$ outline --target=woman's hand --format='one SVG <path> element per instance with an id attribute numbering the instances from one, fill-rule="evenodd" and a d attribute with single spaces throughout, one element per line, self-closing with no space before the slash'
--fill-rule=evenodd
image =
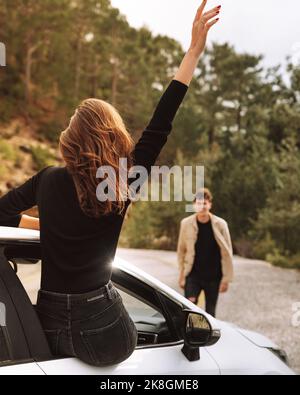
<path id="1" fill-rule="evenodd" d="M 24 228 L 29 229 L 40 230 L 40 225 L 39 218 L 34 217 L 23 214 L 21 217 L 20 223 L 19 224 L 19 228 Z"/>
<path id="2" fill-rule="evenodd" d="M 190 45 L 189 51 L 192 51 L 196 57 L 200 57 L 205 48 L 208 33 L 211 27 L 218 22 L 219 18 L 215 19 L 212 19 L 219 15 L 221 7 L 222 6 L 218 6 L 206 12 L 203 12 L 207 2 L 207 0 L 204 0 L 198 9 L 193 23 L 191 44 Z"/>
<path id="3" fill-rule="evenodd" d="M 218 22 L 219 18 L 215 18 L 220 12 L 221 6 L 216 7 L 211 10 L 207 12 L 203 12 L 208 0 L 204 0 L 200 6 L 197 11 L 193 24 L 192 35 L 191 43 L 189 49 L 185 55 L 176 74 L 175 75 L 174 79 L 187 85 L 189 85 L 193 77 L 194 73 L 199 61 L 201 55 L 204 50 L 206 43 L 207 36 L 208 32 L 212 26 Z"/>

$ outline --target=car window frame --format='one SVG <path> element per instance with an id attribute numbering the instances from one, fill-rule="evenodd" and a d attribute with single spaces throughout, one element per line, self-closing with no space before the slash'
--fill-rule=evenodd
<path id="1" fill-rule="evenodd" d="M 2 285 L 2 295 L 6 310 L 7 322 L 5 326 L 5 331 L 8 335 L 9 341 L 8 347 L 13 354 L 21 356 L 17 358 L 0 361 L 0 367 L 15 365 L 20 365 L 26 363 L 34 363 L 45 359 L 42 355 L 48 355 L 46 360 L 50 360 L 50 350 L 47 343 L 45 335 L 40 325 L 31 302 L 25 289 L 18 277 L 13 276 L 14 269 L 10 266 L 10 261 L 4 251 L 8 247 L 22 247 L 34 246 L 35 252 L 38 244 L 12 240 L 6 240 L 0 239 L 1 270 L 0 275 L 0 282 Z M 31 335 L 32 331 L 26 324 L 28 320 L 35 324 L 34 331 L 34 336 Z M 41 346 L 41 357 L 37 354 L 33 355 L 37 350 L 37 346 Z M 20 311 L 29 311 L 28 317 L 19 313 Z M 17 300 L 20 300 L 21 305 L 17 306 Z M 8 288 L 11 284 L 12 289 Z M 19 336 L 15 336 L 17 332 Z M 38 339 L 36 343 L 34 339 Z"/>
<path id="2" fill-rule="evenodd" d="M 131 274 L 129 274 L 118 268 L 114 268 L 112 278 L 113 283 L 120 287 L 120 282 L 114 280 L 117 273 L 121 274 L 123 282 L 122 286 L 126 291 L 127 293 L 160 312 L 165 319 L 173 339 L 169 342 L 164 343 L 139 346 L 140 348 L 165 347 L 171 344 L 181 344 L 183 341 L 183 335 L 180 329 L 183 322 L 184 316 L 182 312 L 184 307 L 180 302 L 177 303 L 158 290 L 152 287 Z M 124 280 L 126 284 L 126 278 L 131 280 L 131 284 L 124 285 Z M 134 280 L 136 286 L 134 290 L 132 288 L 132 280 Z M 143 295 L 141 295 L 141 289 L 149 291 Z M 174 309 L 170 315 L 170 308 Z M 149 295 L 151 295 L 152 299 L 149 299 Z M 144 295 L 148 294 L 148 298 Z"/>

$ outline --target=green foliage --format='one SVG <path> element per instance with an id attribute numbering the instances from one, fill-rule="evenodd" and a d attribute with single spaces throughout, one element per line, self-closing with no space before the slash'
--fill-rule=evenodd
<path id="1" fill-rule="evenodd" d="M 5 166 L 2 164 L 0 164 L 0 180 L 4 179 L 7 173 L 7 170 L 6 166 Z"/>
<path id="2" fill-rule="evenodd" d="M 294 138 L 285 141 L 277 158 L 277 164 L 279 171 L 279 182 L 277 187 L 269 195 L 265 206 L 260 210 L 258 220 L 253 225 L 252 235 L 256 234 L 256 237 L 264 237 L 268 232 L 276 242 L 277 247 L 282 251 L 286 251 L 290 254 L 295 254 L 299 252 L 300 213 L 300 203 L 299 199 L 300 193 L 300 187 L 299 183 L 300 175 L 300 157 Z"/>
<path id="3" fill-rule="evenodd" d="M 275 250 L 271 253 L 270 253 L 266 256 L 266 260 L 276 266 L 288 269 L 296 269 L 300 270 L 300 253 L 295 254 L 291 255 L 286 252 L 285 253 L 280 251 L 279 249 L 275 248 Z"/>
<path id="4" fill-rule="evenodd" d="M 149 248 L 153 247 L 152 243 L 154 238 L 154 233 L 152 221 L 152 217 L 153 213 L 149 209 L 147 202 L 138 201 L 140 202 L 133 203 L 129 210 L 128 216 L 124 224 L 121 237 L 122 246 L 126 247 L 135 248 Z"/>
<path id="5" fill-rule="evenodd" d="M 268 254 L 267 253 L 266 260 L 276 266 L 288 268 L 289 267 L 289 263 L 288 262 L 289 258 L 288 255 L 282 253 L 279 249 L 275 248 L 273 252 Z"/>
<path id="6" fill-rule="evenodd" d="M 63 129 L 63 126 L 57 120 L 53 120 L 50 122 L 41 124 L 38 129 L 37 132 L 38 135 L 41 136 L 47 140 L 51 143 L 58 142 L 59 138 L 60 135 Z"/>
<path id="7" fill-rule="evenodd" d="M 37 147 L 32 147 L 31 150 L 32 158 L 35 164 L 38 171 L 49 165 L 53 165 L 54 157 L 49 151 L 49 150 L 44 148 L 40 146 L 35 146 Z"/>
<path id="8" fill-rule="evenodd" d="M 13 162 L 17 162 L 19 156 L 18 153 L 14 147 L 7 141 L 3 139 L 0 139 L 0 157 L 5 160 Z"/>
<path id="9" fill-rule="evenodd" d="M 298 254 L 293 255 L 290 257 L 289 258 L 289 264 L 290 268 L 292 268 L 300 270 L 300 253 L 296 253 Z"/>
<path id="10" fill-rule="evenodd" d="M 253 252 L 255 257 L 259 259 L 265 260 L 270 253 L 275 251 L 276 249 L 276 243 L 272 238 L 269 232 L 267 232 L 263 239 L 257 240 L 253 245 Z"/>

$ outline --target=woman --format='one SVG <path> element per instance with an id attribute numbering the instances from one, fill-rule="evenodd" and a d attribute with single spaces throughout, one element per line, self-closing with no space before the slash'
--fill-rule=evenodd
<path id="1" fill-rule="evenodd" d="M 125 213 L 130 203 L 130 199 L 116 199 L 116 201 L 99 201 L 96 195 L 97 183 L 96 173 L 99 167 L 108 165 L 115 169 L 118 181 L 120 157 L 128 160 L 128 170 L 134 165 L 144 166 L 149 174 L 172 128 L 172 122 L 189 86 L 200 57 L 204 49 L 208 31 L 217 21 L 216 16 L 220 10 L 220 6 L 204 13 L 204 8 L 207 1 L 203 1 L 197 12 L 193 26 L 191 44 L 174 78 L 163 95 L 148 126 L 135 146 L 119 114 L 109 103 L 95 99 L 87 99 L 80 104 L 72 118 L 68 127 L 60 136 L 59 145 L 60 152 L 65 163 L 64 167 L 49 166 L 40 171 L 18 188 L 13 189 L 0 199 L 0 225 L 40 229 L 42 264 L 41 282 L 36 309 L 54 356 L 74 356 L 92 365 L 104 366 L 121 362 L 128 358 L 134 350 L 137 343 L 137 332 L 134 324 L 124 307 L 120 295 L 110 281 L 113 261 Z M 19 213 L 37 205 L 39 210 L 39 220 Z"/>

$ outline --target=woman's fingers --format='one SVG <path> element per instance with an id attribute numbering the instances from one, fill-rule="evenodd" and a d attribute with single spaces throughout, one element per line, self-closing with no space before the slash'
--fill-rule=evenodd
<path id="1" fill-rule="evenodd" d="M 205 24 L 211 19 L 217 16 L 218 14 L 219 16 L 219 11 L 217 10 L 218 11 L 213 11 L 209 12 L 202 16 L 201 21 Z"/>
<path id="2" fill-rule="evenodd" d="M 219 19 L 218 17 L 217 19 L 215 19 L 212 21 L 206 24 L 206 27 L 207 31 L 220 20 Z"/>
<path id="3" fill-rule="evenodd" d="M 192 38 L 190 47 L 196 55 L 200 55 L 203 51 L 205 47 L 207 35 L 208 32 L 211 27 L 218 22 L 219 18 L 217 19 L 212 19 L 219 15 L 221 6 L 216 7 L 204 13 L 204 9 L 207 2 L 207 0 L 204 0 L 198 9 L 195 20 L 193 24 L 192 34 Z"/>
<path id="4" fill-rule="evenodd" d="M 210 10 L 209 10 L 202 15 L 204 17 L 205 17 L 209 14 L 216 13 L 216 12 L 220 12 L 221 8 L 221 6 L 216 6 L 218 7 L 215 7 Z"/>
<path id="5" fill-rule="evenodd" d="M 219 4 L 218 7 L 215 7 L 210 10 L 206 11 L 203 15 L 204 16 L 211 13 L 211 12 L 220 11 L 221 7 Z"/>
<path id="6" fill-rule="evenodd" d="M 199 8 L 198 8 L 194 22 L 198 21 L 201 17 L 202 15 L 207 2 L 207 0 L 203 0 L 203 1 Z"/>

